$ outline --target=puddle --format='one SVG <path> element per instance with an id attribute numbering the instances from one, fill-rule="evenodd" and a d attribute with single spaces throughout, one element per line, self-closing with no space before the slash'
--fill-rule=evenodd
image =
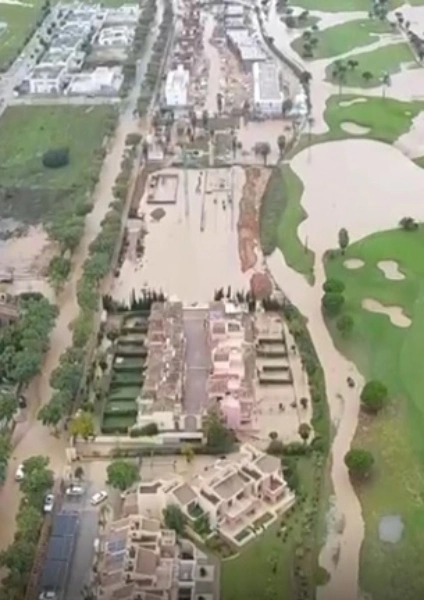
<path id="1" fill-rule="evenodd" d="M 380 261 L 377 266 L 384 274 L 387 279 L 394 280 L 401 280 L 405 279 L 405 275 L 400 271 L 397 261 L 387 260 L 389 261 Z"/>
<path id="2" fill-rule="evenodd" d="M 359 125 L 353 122 L 346 121 L 341 123 L 341 128 L 348 133 L 355 135 L 364 135 L 370 132 L 370 128 L 362 126 Z"/>
<path id="3" fill-rule="evenodd" d="M 358 259 L 348 259 L 344 261 L 344 267 L 350 270 L 355 270 L 363 267 L 364 266 L 364 262 L 362 260 Z"/>
<path id="4" fill-rule="evenodd" d="M 339 104 L 340 107 L 347 107 L 351 106 L 355 104 L 366 102 L 368 100 L 367 99 L 362 97 L 360 98 L 355 98 L 351 100 L 347 101 L 340 101 Z"/>
<path id="5" fill-rule="evenodd" d="M 404 528 L 404 524 L 401 517 L 398 515 L 386 515 L 380 519 L 378 528 L 379 536 L 380 541 L 381 541 L 393 544 L 397 543 L 401 540 Z"/>
<path id="6" fill-rule="evenodd" d="M 404 313 L 402 308 L 397 306 L 384 306 L 379 302 L 373 299 L 366 299 L 362 301 L 362 308 L 370 312 L 382 314 L 388 316 L 392 324 L 398 327 L 405 328 L 410 327 L 411 321 Z"/>

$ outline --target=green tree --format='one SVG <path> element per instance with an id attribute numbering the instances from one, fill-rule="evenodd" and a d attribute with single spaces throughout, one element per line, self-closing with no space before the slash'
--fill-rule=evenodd
<path id="1" fill-rule="evenodd" d="M 368 413 L 376 414 L 384 407 L 388 400 L 388 389 L 383 383 L 377 380 L 368 381 L 363 388 L 360 395 L 361 407 Z"/>
<path id="2" fill-rule="evenodd" d="M 345 284 L 341 281 L 333 278 L 329 278 L 324 282 L 323 287 L 324 292 L 331 293 L 336 293 L 341 294 L 344 292 L 345 288 Z"/>
<path id="3" fill-rule="evenodd" d="M 9 569 L 23 576 L 28 574 L 31 570 L 36 550 L 36 546 L 34 543 L 30 543 L 24 539 L 19 539 L 10 544 L 7 549 L 0 554 L 0 565 Z"/>
<path id="4" fill-rule="evenodd" d="M 343 314 L 338 317 L 336 323 L 336 327 L 343 337 L 348 337 L 351 333 L 353 329 L 354 323 L 352 316 L 348 314 Z"/>
<path id="5" fill-rule="evenodd" d="M 259 142 L 255 144 L 254 151 L 256 155 L 260 155 L 263 159 L 265 165 L 267 164 L 267 160 L 268 156 L 271 151 L 270 143 L 266 142 Z"/>
<path id="6" fill-rule="evenodd" d="M 18 408 L 18 401 L 15 394 L 11 393 L 12 392 L 8 392 L 0 395 L 0 421 L 4 420 L 8 422 L 12 420 Z"/>
<path id="7" fill-rule="evenodd" d="M 61 392 L 55 392 L 52 397 L 50 401 L 46 404 L 42 406 L 38 413 L 37 418 L 41 421 L 44 426 L 51 427 L 56 430 L 59 423 L 64 416 L 64 408 L 66 404 L 62 395 Z"/>
<path id="8" fill-rule="evenodd" d="M 278 433 L 275 431 L 271 431 L 269 434 L 269 438 L 272 440 L 274 440 L 278 439 Z"/>
<path id="9" fill-rule="evenodd" d="M 341 311 L 344 304 L 344 297 L 341 293 L 326 292 L 322 298 L 322 307 L 323 311 L 327 316 L 332 317 L 339 315 Z"/>
<path id="10" fill-rule="evenodd" d="M 71 422 L 69 426 L 69 431 L 70 435 L 76 439 L 80 437 L 86 441 L 90 439 L 95 437 L 95 429 L 93 417 L 92 412 L 82 411 L 74 417 Z"/>
<path id="11" fill-rule="evenodd" d="M 281 158 L 282 158 L 286 145 L 286 137 L 283 135 L 279 135 L 277 141 L 280 157 Z"/>
<path id="12" fill-rule="evenodd" d="M 347 247 L 348 247 L 349 243 L 349 236 L 348 232 L 345 228 L 341 228 L 339 231 L 338 236 L 339 247 L 340 247 L 342 254 L 344 254 Z"/>
<path id="13" fill-rule="evenodd" d="M 350 475 L 356 478 L 363 479 L 369 476 L 370 473 L 374 464 L 374 458 L 371 452 L 360 448 L 353 448 L 346 453 L 344 461 L 348 469 Z"/>
<path id="14" fill-rule="evenodd" d="M 191 464 L 193 462 L 195 455 L 193 447 L 191 444 L 184 444 L 181 450 L 181 454 L 185 457 L 187 464 Z"/>
<path id="15" fill-rule="evenodd" d="M 164 522 L 166 527 L 175 531 L 178 536 L 183 536 L 185 529 L 185 518 L 183 513 L 179 506 L 172 504 L 165 508 L 163 512 Z"/>
<path id="16" fill-rule="evenodd" d="M 148 423 L 139 429 L 139 435 L 141 436 L 145 436 L 152 437 L 158 435 L 159 431 L 159 430 L 158 426 L 156 422 L 150 422 L 152 423 Z"/>
<path id="17" fill-rule="evenodd" d="M 269 444 L 266 450 L 267 453 L 271 455 L 277 456 L 281 456 L 283 453 L 284 449 L 284 445 L 282 441 L 278 439 L 272 439 Z"/>
<path id="18" fill-rule="evenodd" d="M 411 217 L 404 217 L 400 220 L 399 224 L 402 229 L 409 232 L 411 231 L 415 231 L 417 230 L 419 226 L 417 222 Z"/>
<path id="19" fill-rule="evenodd" d="M 299 435 L 304 442 L 306 442 L 307 441 L 309 437 L 311 432 L 311 428 L 309 424 L 307 423 L 301 423 L 299 426 L 298 431 Z"/>
<path id="20" fill-rule="evenodd" d="M 205 421 L 204 427 L 204 431 L 206 439 L 206 444 L 209 449 L 217 453 L 230 451 L 234 442 L 234 437 L 231 431 L 228 429 L 217 411 L 211 410 Z"/>
<path id="21" fill-rule="evenodd" d="M 34 544 L 38 542 L 39 534 L 43 519 L 42 515 L 36 507 L 29 505 L 24 505 L 19 511 L 16 519 L 17 529 L 16 538 L 24 540 Z"/>
<path id="22" fill-rule="evenodd" d="M 54 481 L 53 473 L 48 467 L 50 462 L 48 457 L 38 455 L 38 456 L 31 457 L 23 462 L 23 469 L 24 477 L 20 484 L 21 491 L 26 495 L 29 504 L 41 510 L 45 494 L 52 488 Z"/>
<path id="23" fill-rule="evenodd" d="M 115 459 L 107 468 L 107 484 L 123 492 L 132 486 L 136 482 L 139 480 L 139 470 L 136 464 L 120 459 Z"/>

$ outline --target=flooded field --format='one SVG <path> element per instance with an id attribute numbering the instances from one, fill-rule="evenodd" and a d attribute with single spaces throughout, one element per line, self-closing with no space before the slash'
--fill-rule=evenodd
<path id="1" fill-rule="evenodd" d="M 213 297 L 214 291 L 222 287 L 231 286 L 233 290 L 248 290 L 250 277 L 249 273 L 242 273 L 239 256 L 237 224 L 239 217 L 239 206 L 245 180 L 244 170 L 239 167 L 222 169 L 188 170 L 171 169 L 163 170 L 159 174 L 175 175 L 178 179 L 178 184 L 175 204 L 163 206 L 165 214 L 159 222 L 150 217 L 151 206 L 147 204 L 148 188 L 140 201 L 139 216 L 144 218 L 144 223 L 140 220 L 130 223 L 129 229 L 132 239 L 144 225 L 146 232 L 144 239 L 145 248 L 143 258 L 137 260 L 132 252 L 128 253 L 113 287 L 113 294 L 116 299 L 127 300 L 132 292 L 146 287 L 159 290 L 170 296 L 175 296 L 188 303 L 208 301 Z"/>

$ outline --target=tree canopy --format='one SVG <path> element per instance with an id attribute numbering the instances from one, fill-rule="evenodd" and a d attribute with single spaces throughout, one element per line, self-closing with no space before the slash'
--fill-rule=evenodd
<path id="1" fill-rule="evenodd" d="M 131 487 L 133 484 L 139 480 L 139 470 L 136 464 L 120 459 L 115 459 L 107 468 L 107 483 L 112 487 L 121 491 L 124 491 Z"/>
<path id="2" fill-rule="evenodd" d="M 334 317 L 340 314 L 341 311 L 344 304 L 344 297 L 342 294 L 333 292 L 325 292 L 322 298 L 322 308 L 325 314 L 330 317 Z"/>
<path id="3" fill-rule="evenodd" d="M 361 392 L 360 399 L 362 408 L 367 412 L 377 414 L 385 405 L 388 399 L 388 391 L 386 386 L 381 382 L 377 380 L 371 380 L 365 384 Z"/>
<path id="4" fill-rule="evenodd" d="M 336 322 L 336 327 L 343 337 L 348 337 L 353 329 L 354 323 L 353 319 L 351 315 L 345 313 L 339 316 Z"/>
<path id="5" fill-rule="evenodd" d="M 29 458 L 23 462 L 23 471 L 24 475 L 23 479 L 20 483 L 21 490 L 25 495 L 31 505 L 41 510 L 45 494 L 52 488 L 54 481 L 53 473 L 48 467 L 50 461 L 48 457 L 37 455 Z"/>
<path id="6" fill-rule="evenodd" d="M 345 463 L 351 475 L 358 478 L 363 478 L 368 477 L 370 473 L 374 464 L 374 458 L 371 452 L 364 449 L 358 448 L 354 448 L 349 450 L 345 456 Z"/>
<path id="7" fill-rule="evenodd" d="M 339 231 L 338 235 L 338 239 L 340 250 L 341 248 L 342 253 L 344 253 L 349 244 L 349 236 L 348 232 L 345 228 L 341 228 Z"/>
<path id="8" fill-rule="evenodd" d="M 69 148 L 57 148 L 55 149 L 51 149 L 47 151 L 43 154 L 42 161 L 44 167 L 49 168 L 58 168 L 63 167 L 69 164 Z"/>
<path id="9" fill-rule="evenodd" d="M 210 412 L 205 422 L 204 431 L 206 438 L 206 444 L 209 449 L 216 452 L 225 452 L 230 451 L 234 443 L 234 434 L 228 429 L 217 411 L 210 411 Z"/>
<path id="10" fill-rule="evenodd" d="M 82 411 L 74 416 L 69 426 L 69 431 L 70 435 L 76 438 L 80 437 L 86 441 L 95 436 L 95 430 L 93 416 L 91 412 Z"/>
<path id="11" fill-rule="evenodd" d="M 179 506 L 174 504 L 171 504 L 164 509 L 163 515 L 165 524 L 168 529 L 172 529 L 176 532 L 178 536 L 183 536 L 185 528 L 185 518 L 183 513 Z"/>
<path id="12" fill-rule="evenodd" d="M 323 291 L 327 293 L 335 293 L 342 294 L 345 290 L 345 284 L 341 281 L 333 278 L 329 278 L 324 282 L 323 287 Z"/>

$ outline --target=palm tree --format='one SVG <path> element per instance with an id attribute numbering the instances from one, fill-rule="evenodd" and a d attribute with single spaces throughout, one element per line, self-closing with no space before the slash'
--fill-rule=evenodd
<path id="1" fill-rule="evenodd" d="M 332 74 L 332 78 L 336 81 L 338 82 L 339 88 L 339 94 L 343 93 L 342 92 L 342 87 L 346 80 L 346 78 L 347 66 L 340 61 L 336 61 L 334 70 L 333 70 Z"/>
<path id="2" fill-rule="evenodd" d="M 382 97 L 385 98 L 387 88 L 391 86 L 391 78 L 389 73 L 385 72 L 384 72 L 381 79 L 382 87 Z"/>

